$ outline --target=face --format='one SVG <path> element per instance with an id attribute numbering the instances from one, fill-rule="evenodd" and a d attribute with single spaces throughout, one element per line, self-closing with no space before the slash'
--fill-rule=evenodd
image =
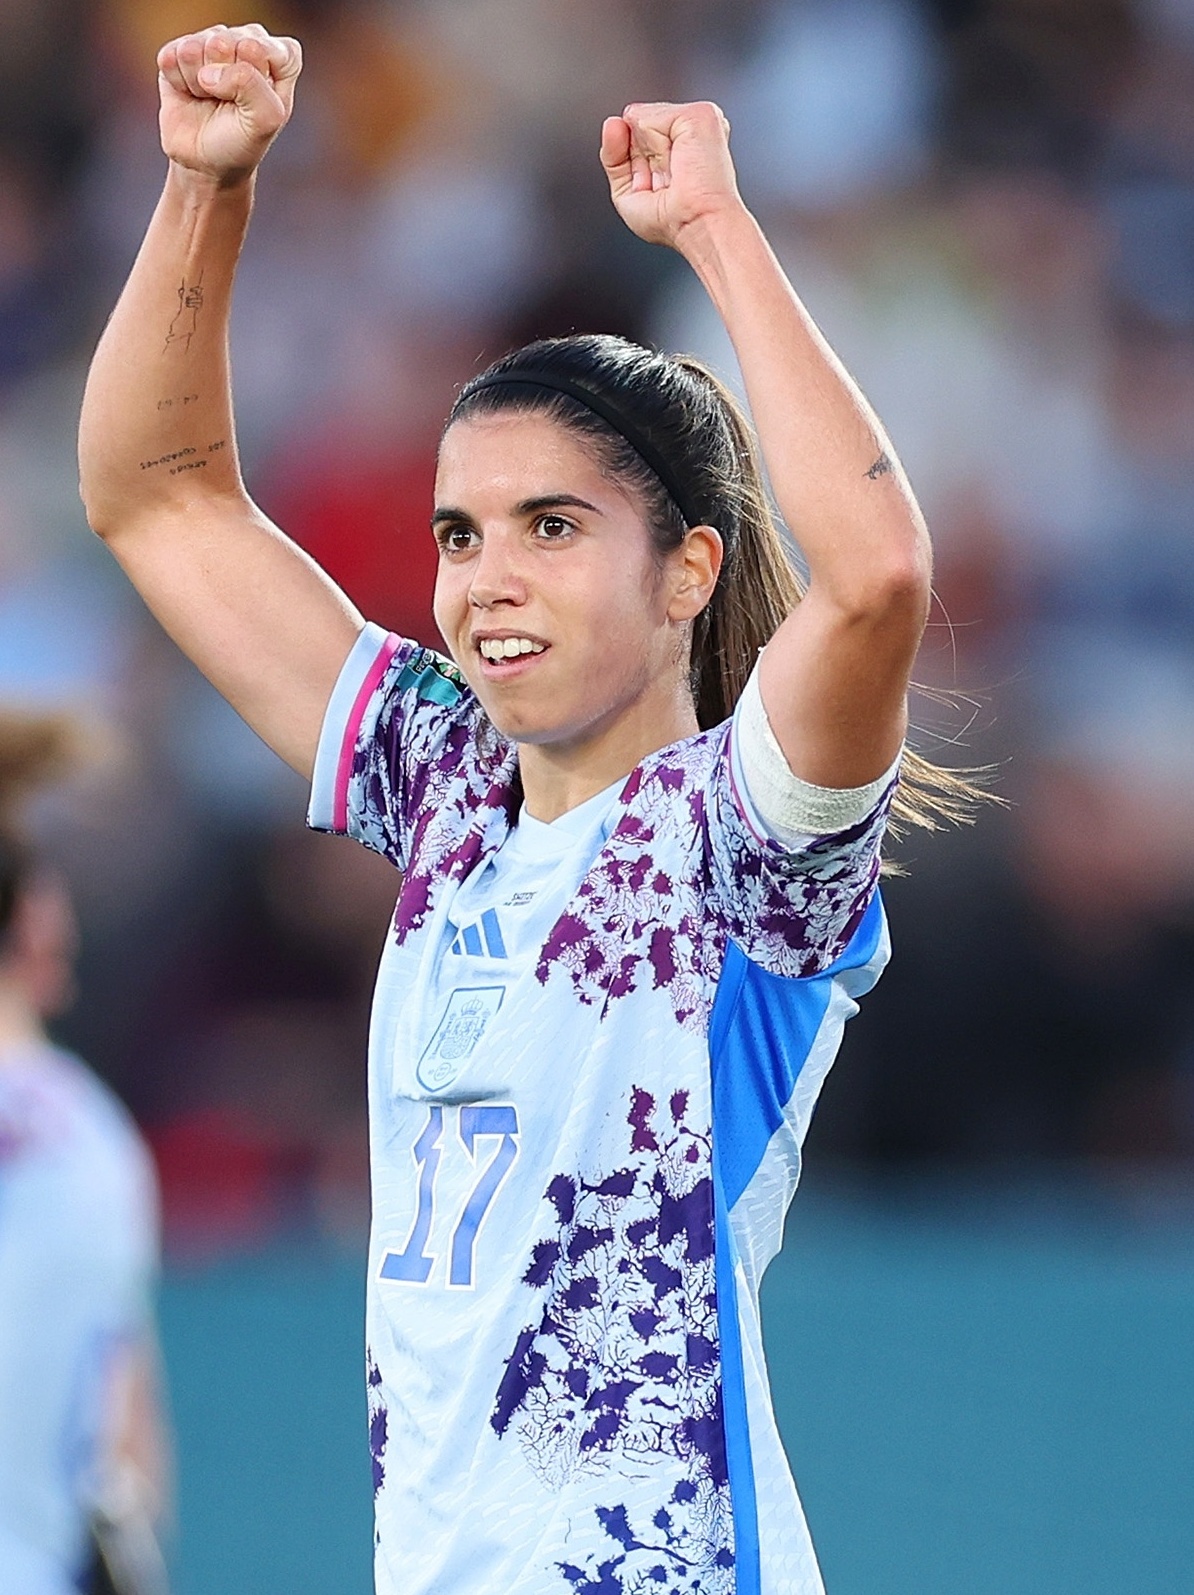
<path id="1" fill-rule="evenodd" d="M 74 911 L 65 884 L 50 871 L 38 873 L 20 892 L 9 932 L 4 974 L 16 981 L 31 1010 L 42 1019 L 51 1019 L 64 1010 L 74 998 L 74 965 L 77 952 L 78 932 Z"/>
<path id="2" fill-rule="evenodd" d="M 522 744 L 581 745 L 612 730 L 654 693 L 664 700 L 686 676 L 689 623 L 711 594 L 720 550 L 715 534 L 699 528 L 674 554 L 655 555 L 639 502 L 603 471 L 584 444 L 571 431 L 540 415 L 506 414 L 455 423 L 444 437 L 437 474 L 434 530 L 441 550 L 434 606 L 436 622 L 456 663 L 500 732 Z"/>

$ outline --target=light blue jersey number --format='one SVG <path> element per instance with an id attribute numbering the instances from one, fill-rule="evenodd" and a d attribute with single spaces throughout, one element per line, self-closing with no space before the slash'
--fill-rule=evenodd
<path id="1" fill-rule="evenodd" d="M 477 1239 L 487 1213 L 518 1154 L 519 1127 L 516 1109 L 510 1105 L 463 1106 L 458 1110 L 458 1137 L 472 1164 L 477 1165 L 478 1139 L 499 1137 L 499 1143 L 491 1158 L 482 1167 L 452 1232 L 448 1280 L 451 1286 L 468 1288 L 474 1284 L 474 1264 Z M 412 1147 L 412 1156 L 418 1170 L 417 1209 L 406 1243 L 401 1252 L 386 1252 L 379 1272 L 382 1279 L 427 1284 L 437 1257 L 428 1248 L 435 1209 L 435 1185 L 443 1150 L 445 1108 L 441 1105 L 431 1105 L 424 1128 Z"/>

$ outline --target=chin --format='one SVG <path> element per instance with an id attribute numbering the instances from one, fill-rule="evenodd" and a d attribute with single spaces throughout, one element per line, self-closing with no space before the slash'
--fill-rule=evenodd
<path id="1" fill-rule="evenodd" d="M 570 739 L 570 730 L 555 720 L 529 713 L 521 713 L 486 703 L 482 699 L 482 705 L 495 728 L 506 741 L 527 744 L 546 744 Z"/>
<path id="2" fill-rule="evenodd" d="M 477 698 L 497 732 L 506 740 L 523 744 L 542 745 L 574 741 L 584 734 L 581 728 L 588 722 L 587 718 L 561 714 L 559 702 L 549 705 L 541 701 L 517 703 L 502 695 L 480 691 Z"/>
<path id="3" fill-rule="evenodd" d="M 468 682 L 494 727 L 505 740 L 527 745 L 579 745 L 611 729 L 635 700 L 630 692 L 609 692 L 598 701 L 582 693 L 574 703 L 568 689 L 552 691 L 548 683 L 536 684 L 534 691 L 519 691 L 514 682 L 504 690 L 495 690 L 492 683 L 483 680 Z"/>

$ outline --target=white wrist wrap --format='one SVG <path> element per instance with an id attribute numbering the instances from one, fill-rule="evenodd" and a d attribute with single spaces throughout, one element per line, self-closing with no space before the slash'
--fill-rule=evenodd
<path id="1" fill-rule="evenodd" d="M 796 850 L 817 837 L 837 834 L 861 822 L 875 807 L 898 772 L 900 755 L 884 775 L 860 788 L 826 788 L 805 781 L 793 774 L 768 720 L 761 695 L 756 664 L 734 713 L 733 749 L 737 771 L 746 796 L 764 831 L 787 849 Z"/>

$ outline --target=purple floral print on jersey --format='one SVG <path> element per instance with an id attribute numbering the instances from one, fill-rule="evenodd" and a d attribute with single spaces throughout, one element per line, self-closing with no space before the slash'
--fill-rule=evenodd
<path id="1" fill-rule="evenodd" d="M 545 983 L 556 968 L 567 973 L 581 1002 L 600 1005 L 624 997 L 644 984 L 666 991 L 678 1022 L 699 1031 L 706 1026 L 728 938 L 736 940 L 753 960 L 774 973 L 802 977 L 822 972 L 845 948 L 863 916 L 876 882 L 886 803 L 852 832 L 819 841 L 797 856 L 752 835 L 734 798 L 728 772 L 729 723 L 645 760 L 630 777 L 621 797 L 626 811 L 541 951 L 536 974 Z M 660 869 L 655 859 L 676 860 L 683 868 Z"/>
<path id="2" fill-rule="evenodd" d="M 627 809 L 541 950 L 536 973 L 545 984 L 555 969 L 567 973 L 582 1004 L 605 1004 L 628 996 L 644 983 L 667 993 L 678 1022 L 698 1029 L 706 1020 L 725 945 L 725 931 L 698 876 L 658 867 L 659 840 L 675 824 L 666 807 L 665 793 L 684 802 L 698 826 L 703 804 L 700 791 L 682 792 L 679 767 L 664 767 L 647 778 L 641 768 L 632 775 L 622 796 Z M 658 774 L 659 800 L 640 802 L 644 783 Z M 695 824 L 681 858 L 686 865 L 692 859 L 700 833 Z"/>
<path id="3" fill-rule="evenodd" d="M 388 1437 L 388 1415 L 382 1392 L 382 1377 L 371 1350 L 367 1349 L 367 1397 L 369 1424 L 369 1439 L 372 1469 L 373 1494 L 376 1498 L 385 1481 L 385 1454 Z"/>
<path id="4" fill-rule="evenodd" d="M 575 1595 L 693 1595 L 735 1595 L 734 1554 L 726 1545 L 708 1557 L 708 1534 L 702 1512 L 692 1510 L 699 1494 L 698 1486 L 683 1481 L 675 1487 L 668 1503 L 651 1516 L 649 1526 L 635 1526 L 626 1507 L 598 1508 L 594 1514 L 611 1544 L 609 1556 L 589 1555 L 584 1566 L 566 1560 L 557 1564 L 558 1572 Z"/>
<path id="5" fill-rule="evenodd" d="M 708 1021 L 728 938 L 768 972 L 797 977 L 819 974 L 843 951 L 866 910 L 876 879 L 888 798 L 858 827 L 794 854 L 752 833 L 733 791 L 729 754 L 730 722 L 649 756 L 630 774 L 620 796 L 617 823 L 541 950 L 535 974 L 545 984 L 557 974 L 568 978 L 580 1002 L 602 1008 L 644 988 L 665 992 L 678 1023 L 699 1033 Z M 354 752 L 349 805 L 358 837 L 393 860 L 406 873 L 393 924 L 400 943 L 425 925 L 441 883 L 462 880 L 506 839 L 520 799 L 516 748 L 495 732 L 472 694 L 427 651 L 403 645 L 381 687 L 382 711 Z"/>
<path id="6" fill-rule="evenodd" d="M 710 1134 L 689 1121 L 689 1093 L 680 1089 L 662 1107 L 647 1090 L 634 1088 L 627 1113 L 628 1155 L 624 1166 L 595 1178 L 560 1173 L 550 1181 L 545 1196 L 555 1215 L 550 1231 L 535 1247 L 523 1283 L 544 1293 L 540 1314 L 519 1336 L 505 1366 L 490 1421 L 498 1436 L 514 1433 L 533 1472 L 551 1491 L 562 1491 L 573 1478 L 659 1464 L 677 1480 L 669 1507 L 633 1532 L 625 1506 L 613 1505 L 598 1515 L 628 1557 L 631 1537 L 655 1567 L 677 1558 L 705 1579 L 691 1588 L 718 1591 L 715 1570 L 732 1566 L 732 1520 L 726 1460 L 714 1262 L 714 1221 Z M 590 1573 L 577 1567 L 564 1574 L 579 1590 L 637 1588 L 637 1584 L 590 1584 Z"/>
<path id="7" fill-rule="evenodd" d="M 404 643 L 396 653 L 379 691 L 383 702 L 371 735 L 359 740 L 353 752 L 349 807 L 357 837 L 405 871 L 394 919 L 394 932 L 399 942 L 424 925 L 441 882 L 465 878 L 485 852 L 493 851 L 505 837 L 518 800 L 517 749 L 497 736 L 458 673 L 434 652 Z"/>

